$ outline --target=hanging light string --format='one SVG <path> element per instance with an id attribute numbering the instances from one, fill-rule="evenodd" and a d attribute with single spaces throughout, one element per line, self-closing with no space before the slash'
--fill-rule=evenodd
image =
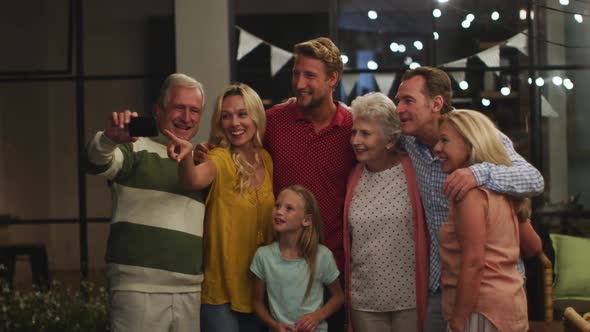
<path id="1" fill-rule="evenodd" d="M 586 49 L 590 48 L 590 45 L 571 45 L 542 38 L 537 36 L 533 35 L 533 39 L 549 44 L 566 48 L 571 49 Z M 581 14 L 562 10 L 555 8 L 545 6 L 534 3 L 539 7 L 546 9 L 569 14 L 574 15 L 576 14 L 588 17 L 590 17 L 590 15 L 586 14 Z M 445 3 L 445 7 L 450 7 L 454 9 L 459 12 L 468 14 L 472 12 L 456 6 L 449 2 Z M 508 32 L 514 33 L 514 30 L 500 24 L 498 27 Z M 527 36 L 531 36 L 527 31 L 522 31 L 519 33 L 521 33 Z M 574 0 L 579 1 L 589 3 L 581 0 Z"/>

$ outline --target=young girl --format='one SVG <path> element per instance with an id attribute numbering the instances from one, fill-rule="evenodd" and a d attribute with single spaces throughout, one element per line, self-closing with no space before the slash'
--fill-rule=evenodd
<path id="1" fill-rule="evenodd" d="M 278 196 L 272 212 L 273 228 L 278 240 L 270 245 L 259 248 L 254 257 L 250 269 L 256 277 L 254 289 L 254 311 L 262 321 L 274 331 L 281 332 L 292 331 L 302 332 L 327 331 L 327 323 L 323 321 L 343 305 L 344 297 L 338 278 L 339 273 L 333 256 L 329 249 L 321 244 L 322 240 L 321 220 L 317 201 L 307 189 L 295 184 L 282 190 Z M 331 296 L 327 303 L 323 305 L 324 285 L 328 286 Z M 270 314 L 265 304 L 265 295 L 267 291 Z"/>
<path id="2" fill-rule="evenodd" d="M 272 189 L 272 161 L 267 151 L 263 149 L 261 141 L 266 125 L 265 113 L 261 100 L 254 90 L 241 82 L 229 86 L 218 99 L 211 123 L 211 141 L 217 143 L 219 147 L 211 150 L 203 163 L 195 165 L 191 154 L 192 144 L 166 131 L 171 140 L 168 149 L 169 157 L 178 161 L 180 179 L 184 186 L 190 189 L 210 188 L 206 203 L 204 238 L 205 242 L 204 267 L 201 302 L 201 331 L 243 332 L 260 331 L 260 322 L 254 314 L 252 305 L 253 279 L 249 272 L 249 265 L 257 248 L 270 242 L 272 238 L 271 216 L 274 200 Z M 174 124 L 182 128 L 184 124 L 181 118 Z"/>

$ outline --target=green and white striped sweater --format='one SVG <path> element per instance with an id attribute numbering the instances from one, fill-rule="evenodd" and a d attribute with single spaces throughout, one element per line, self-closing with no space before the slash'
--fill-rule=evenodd
<path id="1" fill-rule="evenodd" d="M 168 139 L 161 135 L 155 139 L 140 138 L 137 142 L 117 145 L 105 136 L 102 132 L 98 132 L 87 147 L 88 173 L 100 175 L 107 178 L 112 191 L 113 211 L 106 257 L 110 290 L 168 293 L 199 292 L 202 278 L 203 226 L 206 191 L 186 191 L 179 182 L 178 177 L 177 163 L 167 157 L 166 146 Z"/>

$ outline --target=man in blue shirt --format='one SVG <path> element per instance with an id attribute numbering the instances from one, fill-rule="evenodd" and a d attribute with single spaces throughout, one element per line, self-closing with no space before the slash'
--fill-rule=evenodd
<path id="1" fill-rule="evenodd" d="M 448 176 L 442 172 L 439 159 L 431 152 L 438 139 L 438 122 L 440 115 L 453 110 L 451 103 L 452 92 L 450 78 L 444 71 L 430 67 L 420 67 L 405 72 L 395 98 L 396 111 L 399 115 L 403 134 L 400 140 L 412 161 L 417 175 L 418 184 L 425 211 L 430 240 L 429 291 L 427 312 L 424 330 L 430 332 L 446 331 L 446 323 L 442 315 L 440 284 L 441 263 L 439 253 L 438 234 L 440 227 L 447 217 L 448 211 L 448 199 L 461 199 L 466 192 L 478 185 L 491 190 L 516 196 L 530 196 L 542 193 L 544 186 L 542 174 L 515 152 L 511 140 L 499 131 L 498 133 L 513 163 L 511 167 L 483 163 L 456 170 Z"/>

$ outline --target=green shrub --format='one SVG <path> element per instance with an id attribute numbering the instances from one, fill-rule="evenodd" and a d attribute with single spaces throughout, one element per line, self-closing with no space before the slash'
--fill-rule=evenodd
<path id="1" fill-rule="evenodd" d="M 30 292 L 22 293 L 17 290 L 10 289 L 5 281 L 0 280 L 0 332 L 101 332 L 109 330 L 108 317 L 108 295 L 104 287 L 96 288 L 91 284 L 83 282 L 78 292 L 72 292 L 68 289 L 63 289 L 59 282 L 54 281 L 50 290 L 42 291 L 35 287 Z"/>

